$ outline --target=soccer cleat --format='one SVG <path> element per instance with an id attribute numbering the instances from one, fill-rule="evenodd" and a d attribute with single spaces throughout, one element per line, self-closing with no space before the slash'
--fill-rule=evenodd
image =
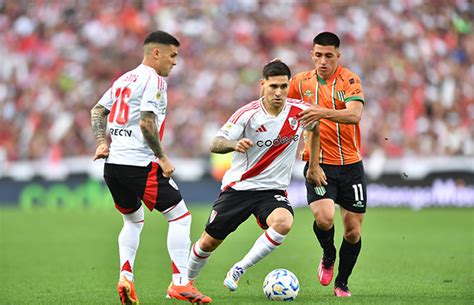
<path id="1" fill-rule="evenodd" d="M 137 297 L 135 289 L 134 284 L 133 282 L 128 280 L 125 276 L 122 276 L 119 281 L 117 287 L 117 291 L 118 291 L 121 303 L 122 304 L 138 305 L 139 303 L 138 297 Z"/>
<path id="2" fill-rule="evenodd" d="M 187 285 L 183 286 L 178 286 L 171 283 L 167 291 L 166 297 L 179 300 L 188 301 L 192 303 L 204 304 L 211 303 L 212 299 L 209 297 L 204 295 L 198 291 L 196 287 L 193 286 L 193 281 L 189 281 Z"/>
<path id="3" fill-rule="evenodd" d="M 342 283 L 343 284 L 336 284 L 334 289 L 334 293 L 336 296 L 337 297 L 350 297 L 351 295 L 351 293 L 349 289 L 346 284 Z"/>
<path id="4" fill-rule="evenodd" d="M 332 280 L 334 271 L 334 260 L 327 258 L 323 255 L 318 268 L 318 278 L 321 285 L 326 286 L 330 284 Z"/>
<path id="5" fill-rule="evenodd" d="M 223 283 L 225 287 L 229 289 L 231 291 L 235 291 L 238 287 L 238 283 L 240 278 L 244 273 L 245 272 L 243 268 L 234 265 L 229 271 Z"/>

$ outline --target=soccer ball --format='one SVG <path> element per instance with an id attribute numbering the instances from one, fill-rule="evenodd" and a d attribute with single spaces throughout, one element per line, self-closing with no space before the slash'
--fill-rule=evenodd
<path id="1" fill-rule="evenodd" d="M 297 278 L 293 273 L 288 270 L 284 269 L 275 269 L 268 274 L 265 279 L 263 283 L 263 291 L 266 296 L 269 300 L 276 301 L 293 301 L 297 297 L 299 289 L 299 282 Z"/>

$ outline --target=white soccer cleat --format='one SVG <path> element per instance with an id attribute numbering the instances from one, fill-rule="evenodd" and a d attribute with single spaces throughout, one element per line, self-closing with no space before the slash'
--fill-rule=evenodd
<path id="1" fill-rule="evenodd" d="M 244 269 L 238 266 L 234 265 L 229 271 L 223 283 L 225 287 L 229 289 L 230 291 L 234 291 L 237 290 L 240 277 L 245 273 Z"/>

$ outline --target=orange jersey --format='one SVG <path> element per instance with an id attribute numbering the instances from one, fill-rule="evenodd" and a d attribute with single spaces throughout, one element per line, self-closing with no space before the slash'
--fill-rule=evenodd
<path id="1" fill-rule="evenodd" d="M 363 91 L 360 79 L 356 74 L 344 67 L 338 66 L 333 76 L 329 80 L 324 80 L 317 76 L 316 70 L 307 71 L 299 73 L 292 78 L 288 94 L 288 98 L 301 99 L 309 103 L 319 105 L 317 106 L 337 110 L 346 108 L 346 103 L 352 101 L 359 101 L 364 103 L 364 98 Z M 360 153 L 360 131 L 359 124 L 346 124 L 338 123 L 325 119 L 320 119 L 320 136 L 321 142 L 320 163 L 336 165 L 353 164 L 363 159 Z M 309 159 L 309 150 L 306 144 L 305 149 L 301 153 L 302 159 L 306 161 Z"/>

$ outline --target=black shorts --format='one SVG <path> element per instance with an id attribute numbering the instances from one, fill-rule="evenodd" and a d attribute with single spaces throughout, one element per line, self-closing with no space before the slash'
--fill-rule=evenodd
<path id="1" fill-rule="evenodd" d="M 285 208 L 293 214 L 293 210 L 287 198 L 286 192 L 282 190 L 245 191 L 239 191 L 229 188 L 221 193 L 215 202 L 207 223 L 205 230 L 208 234 L 217 239 L 224 240 L 227 236 L 238 228 L 238 226 L 248 219 L 252 213 L 255 216 L 259 225 L 264 229 L 268 228 L 266 221 L 267 217 L 277 208 Z"/>
<path id="2" fill-rule="evenodd" d="M 104 179 L 112 195 L 116 207 L 121 213 L 126 214 L 136 211 L 141 205 L 142 200 L 150 210 L 156 209 L 161 212 L 178 203 L 182 200 L 180 192 L 175 182 L 170 178 L 163 177 L 161 167 L 155 162 L 150 162 L 146 167 L 123 165 L 106 163 L 104 167 Z"/>
<path id="3" fill-rule="evenodd" d="M 319 192 L 315 192 L 315 186 L 305 181 L 307 193 L 308 205 L 312 202 L 326 198 L 331 199 L 345 209 L 357 213 L 365 213 L 366 209 L 367 195 L 366 183 L 362 161 L 347 165 L 336 165 L 320 164 L 321 168 L 324 170 L 328 184 L 325 188 L 325 193 Z M 306 173 L 308 169 L 308 162 L 304 169 L 304 177 L 306 177 Z"/>

